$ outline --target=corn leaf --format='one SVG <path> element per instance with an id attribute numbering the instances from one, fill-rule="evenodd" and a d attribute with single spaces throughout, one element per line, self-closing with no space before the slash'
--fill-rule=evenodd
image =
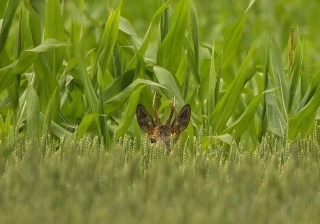
<path id="1" fill-rule="evenodd" d="M 226 40 L 224 48 L 224 57 L 223 64 L 225 65 L 230 64 L 230 62 L 234 56 L 238 47 L 239 44 L 243 36 L 245 25 L 249 9 L 251 8 L 255 1 L 253 0 L 251 0 L 246 10 L 239 19 L 236 24 L 232 29 L 230 32 L 229 36 Z"/>
<path id="2" fill-rule="evenodd" d="M 182 106 L 184 103 L 184 101 L 179 89 L 176 81 L 170 72 L 164 68 L 158 66 L 154 66 L 154 72 L 157 78 L 159 83 L 164 87 L 164 90 L 163 90 L 168 99 L 173 99 L 171 98 L 175 97 L 179 106 Z"/>
<path id="3" fill-rule="evenodd" d="M 292 47 L 291 52 L 293 59 L 292 63 L 289 68 L 289 73 L 290 80 L 289 89 L 288 110 L 289 113 L 291 113 L 297 108 L 298 104 L 301 100 L 302 97 L 300 85 L 301 81 L 301 76 L 303 64 L 303 57 L 302 44 L 298 32 L 297 37 L 298 38 L 291 37 L 295 39 L 291 42 L 295 41 L 295 45 L 290 47 Z"/>
<path id="4" fill-rule="evenodd" d="M 270 61 L 270 71 L 268 79 L 268 88 L 274 88 L 278 89 L 274 92 L 268 93 L 266 95 L 266 105 L 267 103 L 266 113 L 268 121 L 268 126 L 271 131 L 275 134 L 279 136 L 284 136 L 287 129 L 287 121 L 288 117 L 287 113 L 288 93 L 288 82 L 287 78 L 284 73 L 280 56 L 280 53 L 275 42 L 271 40 L 269 53 Z"/>
<path id="5" fill-rule="evenodd" d="M 58 113 L 55 111 L 59 111 L 60 107 L 59 108 L 59 104 L 56 104 L 57 98 L 58 100 L 59 94 L 58 89 L 56 89 L 53 93 L 49 100 L 47 104 L 47 107 L 42 124 L 42 133 L 43 137 L 47 136 L 51 126 L 51 120 L 54 120 L 54 117 L 57 115 L 54 113 Z"/>
<path id="6" fill-rule="evenodd" d="M 58 48 L 62 46 L 66 46 L 66 44 L 53 39 L 49 39 L 47 40 L 46 40 L 38 46 L 32 49 L 26 50 L 22 52 L 19 58 L 10 64 L 2 68 L 0 68 L 0 92 L 9 86 L 14 79 L 15 75 L 23 73 L 31 66 L 34 61 L 36 57 L 40 52 L 44 52 L 48 51 L 52 49 Z"/>
<path id="7" fill-rule="evenodd" d="M 117 39 L 119 26 L 121 7 L 121 2 L 116 9 L 110 13 L 109 17 L 105 24 L 105 28 L 100 41 L 97 53 L 97 57 L 96 66 L 99 62 L 102 72 L 104 72 L 111 58 L 114 48 Z"/>
<path id="8" fill-rule="evenodd" d="M 188 51 L 186 52 L 189 65 L 189 67 L 195 80 L 198 84 L 200 84 L 199 63 L 199 28 L 198 19 L 195 7 L 193 4 L 190 11 L 190 25 L 192 40 L 192 45 L 186 37 L 185 40 L 185 47 Z"/>
<path id="9" fill-rule="evenodd" d="M 151 32 L 152 28 L 159 18 L 163 12 L 163 11 L 169 7 L 170 0 L 168 0 L 158 9 L 152 18 L 152 19 L 149 25 L 145 35 L 144 36 L 142 43 L 139 50 L 140 55 L 144 55 L 147 49 L 150 42 L 151 36 Z"/>
<path id="10" fill-rule="evenodd" d="M 320 87 L 318 86 L 317 90 L 312 98 L 305 107 L 300 110 L 300 111 L 289 118 L 288 138 L 293 139 L 299 135 L 303 137 L 307 137 L 311 133 L 315 126 L 315 119 L 317 111 L 320 105 Z"/>
<path id="11" fill-rule="evenodd" d="M 7 41 L 8 35 L 11 27 L 12 27 L 11 25 L 13 21 L 14 16 L 19 5 L 21 1 L 19 0 L 12 0 L 7 2 L 7 5 L 5 13 L 2 24 L 0 35 L 0 54 L 4 48 Z"/>
<path id="12" fill-rule="evenodd" d="M 79 139 L 83 137 L 87 131 L 88 129 L 96 119 L 99 115 L 98 113 L 94 113 L 92 114 L 88 114 L 84 116 L 80 124 L 77 129 L 76 135 L 76 139 Z"/>
<path id="13" fill-rule="evenodd" d="M 122 136 L 126 131 L 132 122 L 134 115 L 135 115 L 136 107 L 139 101 L 140 93 L 142 89 L 145 86 L 141 86 L 139 87 L 133 91 L 129 98 L 128 102 L 122 117 L 121 122 L 120 120 L 116 133 L 117 131 L 117 135 Z"/>
<path id="14" fill-rule="evenodd" d="M 78 51 L 77 56 L 77 60 L 79 68 L 79 73 L 81 81 L 84 87 L 84 91 L 86 99 L 87 105 L 88 103 L 90 110 L 88 110 L 92 113 L 98 113 L 99 109 L 99 105 L 98 98 L 97 94 L 94 88 L 90 77 L 88 73 L 85 61 L 83 57 L 83 53 L 81 48 L 82 47 L 78 45 L 77 50 Z"/>
<path id="15" fill-rule="evenodd" d="M 233 129 L 234 130 L 237 137 L 240 137 L 252 123 L 252 122 L 257 111 L 258 107 L 260 103 L 263 98 L 264 94 L 258 94 L 260 95 L 256 96 L 251 100 L 249 105 L 248 106 L 238 119 L 228 128 L 223 131 L 223 134 L 232 133 Z"/>
<path id="16" fill-rule="evenodd" d="M 231 116 L 242 91 L 246 82 L 252 78 L 253 74 L 248 72 L 254 51 L 253 47 L 248 53 L 246 58 L 241 66 L 240 71 L 226 91 L 226 92 L 218 103 L 216 107 L 213 111 L 209 118 L 209 125 L 214 128 L 215 133 L 220 133 L 225 127 L 227 122 Z"/>
<path id="17" fill-rule="evenodd" d="M 41 128 L 40 115 L 40 109 L 39 100 L 36 92 L 32 85 L 30 84 L 27 89 L 26 104 L 27 109 L 26 112 L 27 132 L 29 137 L 33 138 L 36 140 L 40 139 Z"/>
<path id="18" fill-rule="evenodd" d="M 137 79 L 129 85 L 129 86 L 119 93 L 111 98 L 105 101 L 104 103 L 107 104 L 118 102 L 119 102 L 123 103 L 132 92 L 135 89 L 142 85 L 150 85 L 159 87 L 164 88 L 165 88 L 164 86 L 158 83 L 150 81 L 151 80 L 146 80 L 142 79 L 138 78 L 140 79 Z"/>
<path id="19" fill-rule="evenodd" d="M 185 35 L 185 33 L 188 21 L 189 5 L 189 0 L 182 0 L 178 2 L 178 3 L 174 11 L 170 24 L 168 32 L 159 47 L 157 58 L 157 64 L 171 72 L 173 75 L 177 71 L 180 61 Z"/>
<path id="20" fill-rule="evenodd" d="M 60 9 L 60 0 L 48 0 L 46 1 L 45 22 L 45 39 L 55 39 L 59 41 L 64 41 L 64 26 L 63 22 L 62 13 Z M 59 48 L 55 49 L 52 52 L 48 52 L 47 56 L 47 60 L 51 61 L 50 66 L 52 75 L 56 75 L 61 67 L 64 56 L 64 47 Z"/>

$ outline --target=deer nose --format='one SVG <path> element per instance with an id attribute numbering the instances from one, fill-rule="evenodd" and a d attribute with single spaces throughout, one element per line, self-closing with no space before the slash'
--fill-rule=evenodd
<path id="1" fill-rule="evenodd" d="M 153 136 L 151 139 L 150 137 L 150 141 L 152 144 L 156 143 L 156 140 Z"/>

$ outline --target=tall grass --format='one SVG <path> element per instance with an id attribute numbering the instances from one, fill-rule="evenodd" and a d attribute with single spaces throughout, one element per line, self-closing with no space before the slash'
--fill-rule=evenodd
<path id="1" fill-rule="evenodd" d="M 177 145 L 174 153 L 168 156 L 164 149 L 152 150 L 145 148 L 140 149 L 131 138 L 122 138 L 115 141 L 111 151 L 106 151 L 98 139 L 84 138 L 78 141 L 62 141 L 58 143 L 52 140 L 38 142 L 28 140 L 23 137 L 18 138 L 13 147 L 1 141 L 1 148 L 5 151 L 15 150 L 12 156 L 1 157 L 0 200 L 0 223 L 103 223 L 107 222 L 118 223 L 240 223 L 317 223 L 319 219 L 320 199 L 318 181 L 320 177 L 320 150 L 316 140 L 312 138 L 291 142 L 287 141 L 281 151 L 277 149 L 277 138 L 266 136 L 253 154 L 243 146 L 235 143 L 230 147 L 216 143 L 213 152 L 207 153 L 200 150 L 192 154 L 183 144 Z"/>

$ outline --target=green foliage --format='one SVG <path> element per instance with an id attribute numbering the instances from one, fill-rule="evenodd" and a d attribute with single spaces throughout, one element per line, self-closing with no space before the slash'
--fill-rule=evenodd
<path id="1" fill-rule="evenodd" d="M 26 0 L 0 0 L 0 223 L 103 223 L 107 220 L 117 223 L 213 223 L 288 223 L 318 223 L 320 206 L 319 193 L 320 164 L 319 129 L 320 83 L 318 26 L 319 1 L 281 0 L 272 2 L 265 0 L 247 2 L 228 0 L 213 1 L 171 0 L 166 1 L 92 0 L 48 0 L 44 1 Z M 151 147 L 143 136 L 135 119 L 136 105 L 141 102 L 150 111 L 153 93 L 157 92 L 156 102 L 161 120 L 168 113 L 170 101 L 175 96 L 178 111 L 185 103 L 190 104 L 192 111 L 191 122 L 169 154 L 162 145 Z"/>
<path id="2" fill-rule="evenodd" d="M 113 223 L 212 223 L 212 220 L 219 223 L 318 223 L 320 206 L 319 197 L 320 159 L 320 149 L 315 136 L 308 139 L 298 139 L 294 142 L 288 141 L 282 145 L 274 137 L 265 136 L 255 152 L 251 152 L 233 141 L 231 145 L 219 144 L 216 140 L 210 150 L 190 152 L 183 144 L 178 143 L 171 155 L 167 155 L 163 148 L 152 149 L 145 145 L 141 148 L 130 138 L 115 139 L 111 149 L 107 152 L 97 138 L 84 138 L 74 141 L 69 141 L 61 138 L 60 142 L 45 138 L 40 142 L 32 141 L 18 135 L 15 144 L 9 144 L 0 140 L 0 197 L 1 223 L 99 223 L 112 220 Z M 202 148 L 197 137 L 195 148 Z"/>
<path id="3" fill-rule="evenodd" d="M 272 5 L 272 10 L 266 7 L 267 1 L 233 3 L 230 9 L 231 1 L 203 4 L 191 0 L 149 2 L 145 4 L 134 4 L 128 1 L 106 1 L 104 5 L 99 1 L 69 1 L 49 0 L 44 2 L 34 1 L 2 1 L 0 13 L 0 108 L 2 136 L 13 140 L 17 131 L 40 138 L 48 134 L 59 138 L 65 135 L 75 139 L 85 136 L 98 136 L 109 147 L 115 132 L 121 136 L 126 133 L 133 137 L 139 137 L 135 120 L 135 107 L 139 102 L 150 108 L 153 93 L 158 92 L 156 101 L 165 103 L 159 108 L 160 116 L 167 111 L 165 107 L 174 96 L 177 100 L 177 109 L 188 102 L 192 109 L 192 121 L 187 131 L 189 135 L 201 131 L 205 140 L 212 134 L 216 136 L 231 135 L 239 142 L 243 141 L 251 148 L 255 148 L 266 134 L 272 134 L 283 140 L 287 137 L 292 140 L 299 136 L 307 137 L 317 128 L 319 101 L 319 70 L 314 53 L 319 47 L 315 37 L 308 31 L 317 25 L 312 16 L 296 13 L 293 21 L 278 16 L 288 0 L 282 0 Z M 287 8 L 295 12 L 303 3 L 297 0 Z M 314 0 L 302 7 L 316 9 L 320 7 Z"/>
<path id="4" fill-rule="evenodd" d="M 40 115 L 40 111 L 39 100 L 35 91 L 31 84 L 29 85 L 27 89 L 26 96 L 26 101 L 27 109 L 26 116 L 27 128 L 27 132 L 31 139 L 39 139 L 40 137 L 41 130 Z"/>
<path id="5" fill-rule="evenodd" d="M 254 51 L 255 50 L 251 49 L 248 54 L 241 67 L 239 73 L 236 77 L 231 83 L 226 91 L 215 107 L 210 116 L 209 123 L 210 126 L 214 127 L 215 133 L 219 133 L 224 129 L 227 122 L 233 113 L 239 98 L 246 83 L 246 82 L 252 78 L 252 72 L 248 72 L 250 63 L 251 62 Z"/>

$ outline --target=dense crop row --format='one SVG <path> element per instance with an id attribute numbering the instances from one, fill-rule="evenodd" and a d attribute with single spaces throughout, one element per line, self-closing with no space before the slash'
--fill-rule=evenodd
<path id="1" fill-rule="evenodd" d="M 176 147 L 174 152 L 169 157 L 163 149 L 138 148 L 134 141 L 128 138 L 113 142 L 112 150 L 106 151 L 97 139 L 84 138 L 78 141 L 70 142 L 65 140 L 58 143 L 50 140 L 39 142 L 18 138 L 14 147 L 1 142 L 1 148 L 9 151 L 14 150 L 14 154 L 0 159 L 0 223 L 7 223 L 134 223 L 283 223 L 318 223 L 320 204 L 319 184 L 320 172 L 320 149 L 314 138 L 285 143 L 280 151 L 277 145 L 277 140 L 266 136 L 256 152 L 252 153 L 242 146 L 234 143 L 231 147 L 216 144 L 209 154 L 200 150 L 192 153 L 181 145 Z"/>

